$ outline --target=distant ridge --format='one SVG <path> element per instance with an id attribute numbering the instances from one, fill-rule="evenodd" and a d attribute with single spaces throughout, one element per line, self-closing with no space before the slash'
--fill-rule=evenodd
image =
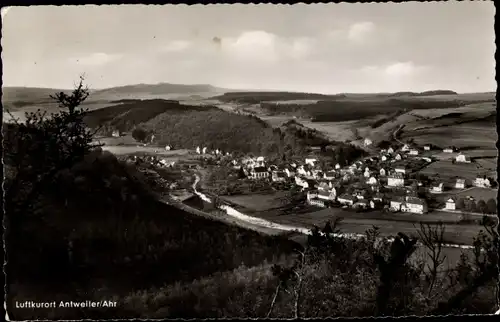
<path id="1" fill-rule="evenodd" d="M 164 83 L 152 84 L 142 84 L 129 85 L 114 87 L 103 89 L 93 90 L 93 94 L 123 94 L 146 93 L 155 95 L 166 94 L 178 94 L 201 93 L 218 93 L 223 92 L 228 90 L 220 88 L 207 84 L 195 84 L 191 85 L 179 84 Z"/>

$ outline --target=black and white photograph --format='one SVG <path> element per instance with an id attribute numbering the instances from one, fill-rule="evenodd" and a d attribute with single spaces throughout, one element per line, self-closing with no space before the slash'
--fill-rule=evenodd
<path id="1" fill-rule="evenodd" d="M 107 319 L 270 319 L 485 315 L 500 314 L 498 209 L 495 8 L 493 1 L 443 1 L 439 2 L 276 4 L 215 4 L 14 6 L 2 8 L 2 108 L 5 305 L 7 321 Z"/>

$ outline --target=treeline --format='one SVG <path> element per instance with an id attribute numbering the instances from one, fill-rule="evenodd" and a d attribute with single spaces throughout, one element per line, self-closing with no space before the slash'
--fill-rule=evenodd
<path id="1" fill-rule="evenodd" d="M 104 130 L 111 128 L 121 131 L 130 131 L 136 126 L 151 119 L 160 114 L 167 112 L 171 113 L 187 110 L 192 110 L 197 111 L 210 109 L 210 107 L 192 106 L 181 105 L 172 101 L 160 99 L 155 99 L 151 100 L 132 100 L 126 101 L 121 104 L 108 107 L 87 112 L 85 119 L 85 123 L 92 128 L 100 128 Z"/>
<path id="2" fill-rule="evenodd" d="M 343 167 L 353 163 L 355 161 L 368 155 L 366 151 L 353 145 L 347 143 L 341 142 L 337 142 L 333 148 L 324 150 L 322 152 L 323 155 L 331 158 L 332 165 L 339 163 Z"/>
<path id="3" fill-rule="evenodd" d="M 393 98 L 385 99 L 354 99 L 335 99 L 321 100 L 315 103 L 296 104 L 266 103 L 261 103 L 262 107 L 272 114 L 282 114 L 311 117 L 313 121 L 320 122 L 329 122 L 355 120 L 376 116 L 382 114 L 395 113 L 403 113 L 415 109 L 426 109 L 453 108 L 461 106 L 465 103 L 458 100 L 447 100 L 405 99 L 397 99 Z"/>
<path id="4" fill-rule="evenodd" d="M 287 92 L 229 92 L 219 96 L 213 98 L 225 102 L 232 102 L 244 104 L 258 104 L 267 101 L 277 101 L 300 100 L 315 100 L 336 98 L 344 96 L 342 94 L 336 95 L 329 95 L 313 93 Z"/>

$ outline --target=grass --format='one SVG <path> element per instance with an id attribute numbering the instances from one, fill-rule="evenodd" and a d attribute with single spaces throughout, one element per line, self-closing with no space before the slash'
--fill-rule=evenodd
<path id="1" fill-rule="evenodd" d="M 123 155 L 137 153 L 147 153 L 159 155 L 172 157 L 177 156 L 184 156 L 190 153 L 187 149 L 175 150 L 167 151 L 159 147 L 139 146 L 106 146 L 105 144 L 102 148 L 116 155 Z"/>
<path id="2" fill-rule="evenodd" d="M 419 172 L 432 178 L 439 174 L 439 177 L 448 179 L 453 178 L 459 177 L 464 178 L 469 180 L 473 180 L 479 175 L 483 174 L 485 172 L 480 169 L 473 163 L 453 163 L 450 161 L 437 161 L 430 164 Z"/>
<path id="3" fill-rule="evenodd" d="M 222 199 L 226 200 L 232 203 L 239 205 L 247 210 L 254 211 L 264 211 L 280 207 L 282 204 L 279 197 L 285 196 L 285 192 L 278 192 L 274 194 L 256 194 L 248 195 L 228 196 L 224 196 Z"/>
<path id="4" fill-rule="evenodd" d="M 498 194 L 498 190 L 496 189 L 480 188 L 475 187 L 468 190 L 461 192 L 455 194 L 456 197 L 461 198 L 469 196 L 473 197 L 476 200 L 482 200 L 486 201 L 490 199 L 495 199 L 496 201 Z"/>

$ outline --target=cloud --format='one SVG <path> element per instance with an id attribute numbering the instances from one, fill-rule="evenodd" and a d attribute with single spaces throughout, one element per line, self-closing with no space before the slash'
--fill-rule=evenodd
<path id="1" fill-rule="evenodd" d="M 231 57 L 240 60 L 266 62 L 273 62 L 277 60 L 279 56 L 277 47 L 278 37 L 274 34 L 263 31 L 249 31 L 241 33 L 239 37 L 227 40 L 228 46 L 223 46 L 223 50 L 227 52 Z"/>
<path id="2" fill-rule="evenodd" d="M 396 78 L 403 77 L 412 76 L 424 70 L 426 66 L 416 66 L 413 62 L 409 61 L 410 62 L 398 62 L 391 64 L 386 67 L 384 71 L 386 75 L 393 77 L 398 77 Z"/>
<path id="3" fill-rule="evenodd" d="M 315 44 L 314 40 L 310 38 L 306 38 L 302 37 L 304 38 L 299 38 L 293 39 L 290 45 L 288 46 L 290 47 L 288 51 L 287 51 L 290 56 L 295 59 L 300 59 L 298 60 L 305 58 L 310 55 L 313 51 Z"/>
<path id="4" fill-rule="evenodd" d="M 93 53 L 89 55 L 70 59 L 72 63 L 75 63 L 83 65 L 92 66 L 101 66 L 117 60 L 121 58 L 123 56 L 119 54 L 108 54 L 100 52 L 96 53 Z"/>
<path id="5" fill-rule="evenodd" d="M 348 31 L 348 39 L 353 42 L 358 43 L 364 42 L 373 32 L 375 29 L 375 24 L 372 22 L 367 21 L 365 22 L 359 22 L 352 25 L 350 27 Z"/>
<path id="6" fill-rule="evenodd" d="M 170 42 L 166 45 L 161 48 L 161 51 L 164 52 L 170 53 L 171 52 L 181 52 L 191 47 L 191 42 L 183 40 L 176 40 Z"/>

